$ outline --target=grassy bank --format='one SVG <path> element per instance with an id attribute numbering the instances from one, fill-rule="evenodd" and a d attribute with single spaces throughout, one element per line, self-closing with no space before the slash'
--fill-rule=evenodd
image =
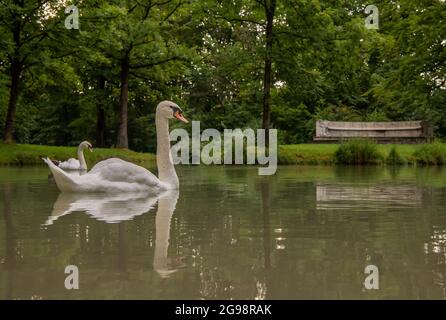
<path id="1" fill-rule="evenodd" d="M 49 157 L 53 159 L 65 161 L 69 158 L 77 158 L 77 147 L 64 147 L 48 146 L 21 144 L 10 145 L 2 144 L 0 142 L 0 165 L 44 165 L 41 157 Z M 110 149 L 94 148 L 94 152 L 84 151 L 85 158 L 89 167 L 102 160 L 113 157 L 117 157 L 147 167 L 155 165 L 155 156 L 152 154 L 137 153 L 129 150 L 115 149 Z"/>
<path id="2" fill-rule="evenodd" d="M 296 164 L 327 165 L 336 164 L 336 153 L 341 145 L 339 144 L 300 144 L 298 145 L 285 145 L 279 146 L 278 155 L 278 162 L 281 164 Z M 416 154 L 423 145 L 376 145 L 376 150 L 379 155 L 377 163 L 385 163 L 389 156 L 396 152 L 397 154 L 404 164 L 414 164 L 418 162 L 417 159 Z"/>
<path id="3" fill-rule="evenodd" d="M 407 164 L 442 165 L 446 164 L 446 144 L 440 143 L 434 143 L 422 145 L 378 145 L 374 146 L 378 155 L 376 163 L 389 163 L 389 159 L 398 159 L 398 164 Z M 52 159 L 65 160 L 71 157 L 76 157 L 76 153 L 77 147 L 61 147 L 19 144 L 15 145 L 10 145 L 0 144 L 0 165 L 43 165 L 41 158 L 47 156 Z M 336 154 L 341 145 L 337 144 L 300 144 L 298 145 L 281 145 L 278 149 L 278 164 L 320 165 L 329 165 L 336 164 L 340 154 Z M 131 162 L 147 167 L 155 165 L 155 155 L 147 153 L 139 153 L 127 150 L 115 149 L 107 149 L 95 148 L 93 153 L 85 151 L 87 162 L 90 167 L 100 161 L 112 157 L 118 157 Z"/>

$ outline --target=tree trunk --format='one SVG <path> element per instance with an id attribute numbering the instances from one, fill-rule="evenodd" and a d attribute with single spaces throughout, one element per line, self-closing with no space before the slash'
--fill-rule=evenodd
<path id="1" fill-rule="evenodd" d="M 4 142 L 9 144 L 13 142 L 14 123 L 17 104 L 19 93 L 19 89 L 22 71 L 23 71 L 23 64 L 20 59 L 19 50 L 21 44 L 20 37 L 20 24 L 17 24 L 13 31 L 13 36 L 15 48 L 14 54 L 11 60 L 10 70 L 11 82 L 10 91 L 7 114 L 3 135 Z"/>
<path id="2" fill-rule="evenodd" d="M 128 148 L 128 132 L 127 128 L 128 116 L 128 89 L 129 67 L 129 51 L 126 51 L 121 61 L 121 69 L 120 78 L 121 82 L 120 105 L 120 123 L 117 142 L 117 148 Z"/>
<path id="3" fill-rule="evenodd" d="M 5 239 L 4 240 L 5 247 L 4 252 L 4 271 L 5 279 L 7 279 L 7 283 L 4 283 L 4 291 L 5 295 L 3 299 L 8 300 L 13 299 L 18 278 L 17 267 L 18 238 L 16 229 L 13 222 L 12 202 L 13 194 L 13 189 L 11 184 L 5 184 L 2 188 L 1 196 L 3 205 L 3 217 L 5 229 L 4 234 Z"/>
<path id="4" fill-rule="evenodd" d="M 270 4 L 265 7 L 265 12 L 267 20 L 266 33 L 266 49 L 264 69 L 263 94 L 263 106 L 262 123 L 262 127 L 266 132 L 265 141 L 267 146 L 269 146 L 269 139 L 270 117 L 270 96 L 272 81 L 272 60 L 273 32 L 273 21 L 275 13 L 276 4 L 276 0 L 271 0 Z"/>
<path id="5" fill-rule="evenodd" d="M 103 95 L 105 94 L 105 78 L 101 76 L 98 80 L 98 93 L 100 97 L 99 102 L 97 107 L 97 111 L 96 134 L 96 146 L 99 147 L 105 147 L 105 136 L 106 124 L 104 104 L 103 102 L 104 100 L 102 96 Z"/>
<path id="6" fill-rule="evenodd" d="M 267 275 L 271 268 L 271 235 L 270 212 L 270 181 L 265 179 L 260 182 L 261 196 L 261 204 L 263 220 L 263 236 L 264 258 L 264 267 Z"/>

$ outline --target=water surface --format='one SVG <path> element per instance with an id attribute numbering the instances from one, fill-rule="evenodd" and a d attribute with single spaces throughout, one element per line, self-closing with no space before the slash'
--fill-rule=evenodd
<path id="1" fill-rule="evenodd" d="M 184 166 L 177 168 L 182 190 L 155 197 L 140 195 L 80 195 L 60 194 L 44 167 L 22 168 L 0 168 L 0 299 L 392 299 L 445 299 L 446 293 L 446 170 L 438 168 L 351 167 L 347 168 L 295 166 L 280 167 L 273 177 L 258 176 L 256 167 L 228 167 Z M 380 273 L 379 290 L 364 290 L 364 268 L 369 264 L 377 265 Z M 79 290 L 67 290 L 64 285 L 66 265 L 77 265 L 80 273 Z"/>

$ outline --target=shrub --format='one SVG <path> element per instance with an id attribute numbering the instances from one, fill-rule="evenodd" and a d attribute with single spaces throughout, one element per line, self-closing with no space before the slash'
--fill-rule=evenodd
<path id="1" fill-rule="evenodd" d="M 434 143 L 424 144 L 419 146 L 413 155 L 415 160 L 418 164 L 429 165 L 441 165 L 446 164 L 446 144 L 439 142 L 432 142 Z"/>
<path id="2" fill-rule="evenodd" d="M 382 154 L 378 151 L 377 144 L 371 141 L 365 140 L 352 140 L 341 144 L 335 152 L 334 157 L 335 163 L 340 164 L 375 164 L 380 163 L 383 159 Z"/>
<path id="3" fill-rule="evenodd" d="M 392 146 L 392 147 L 389 153 L 386 158 L 386 163 L 392 165 L 400 165 L 405 163 L 405 161 L 397 151 L 397 150 L 396 146 Z"/>

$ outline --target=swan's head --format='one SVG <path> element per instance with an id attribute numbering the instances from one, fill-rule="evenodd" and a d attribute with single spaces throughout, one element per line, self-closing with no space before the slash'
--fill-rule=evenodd
<path id="1" fill-rule="evenodd" d="M 83 141 L 82 143 L 81 141 L 80 148 L 84 149 L 88 149 L 91 153 L 93 150 L 92 145 L 91 143 L 87 141 Z"/>
<path id="2" fill-rule="evenodd" d="M 159 103 L 156 110 L 156 114 L 167 119 L 170 119 L 175 118 L 185 123 L 188 123 L 188 120 L 184 117 L 182 109 L 175 103 L 171 101 L 166 100 Z"/>

